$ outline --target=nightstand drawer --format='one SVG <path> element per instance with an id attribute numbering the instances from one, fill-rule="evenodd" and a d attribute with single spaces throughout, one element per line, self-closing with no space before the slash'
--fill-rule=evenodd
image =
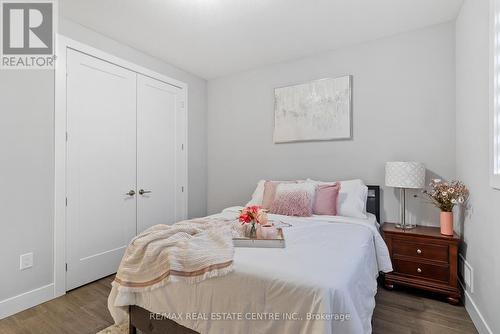
<path id="1" fill-rule="evenodd" d="M 449 266 L 444 266 L 428 264 L 420 263 L 418 262 L 396 259 L 393 260 L 394 270 L 395 273 L 409 275 L 445 282 L 449 282 Z"/>
<path id="2" fill-rule="evenodd" d="M 431 260 L 435 261 L 439 261 L 448 263 L 449 259 L 449 249 L 448 245 L 440 245 L 436 244 L 422 243 L 407 241 L 394 238 L 392 248 L 393 255 L 400 255 L 418 258 L 422 258 Z"/>

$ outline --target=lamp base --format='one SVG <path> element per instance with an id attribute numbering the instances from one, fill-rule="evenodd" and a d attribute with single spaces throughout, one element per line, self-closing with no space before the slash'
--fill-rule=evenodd
<path id="1" fill-rule="evenodd" d="M 397 223 L 395 226 L 396 228 L 404 230 L 409 230 L 417 227 L 417 225 L 415 224 L 405 224 Z"/>

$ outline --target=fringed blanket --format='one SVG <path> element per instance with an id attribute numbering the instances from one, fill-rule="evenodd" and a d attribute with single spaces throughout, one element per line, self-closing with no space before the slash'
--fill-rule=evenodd
<path id="1" fill-rule="evenodd" d="M 120 265 L 113 284 L 121 292 L 138 292 L 149 291 L 162 286 L 170 282 L 183 281 L 190 283 L 196 283 L 212 277 L 224 275 L 232 271 L 234 250 L 232 239 L 233 222 L 211 218 L 203 218 L 180 222 L 173 225 L 157 225 L 148 229 L 133 239 L 126 251 Z"/>

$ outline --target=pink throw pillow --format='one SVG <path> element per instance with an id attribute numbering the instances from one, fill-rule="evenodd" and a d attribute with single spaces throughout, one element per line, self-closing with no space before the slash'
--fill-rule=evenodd
<path id="1" fill-rule="evenodd" d="M 306 183 L 298 184 L 297 183 L 293 184 L 281 183 L 275 188 L 275 197 L 270 207 L 270 213 L 291 216 L 307 217 L 312 216 L 312 209 L 316 187 L 315 185 Z"/>
<path id="2" fill-rule="evenodd" d="M 302 181 L 266 181 L 264 185 L 264 190 L 262 204 L 262 208 L 268 210 L 270 209 L 274 201 L 277 187 L 281 184 L 295 184 L 300 182 Z"/>
<path id="3" fill-rule="evenodd" d="M 266 181 L 264 185 L 264 191 L 262 204 L 262 208 L 265 209 L 269 210 L 273 202 L 275 197 L 276 189 L 280 182 Z"/>
<path id="4" fill-rule="evenodd" d="M 339 194 L 341 184 L 338 181 L 334 184 L 318 185 L 316 189 L 316 196 L 314 202 L 313 209 L 313 213 L 319 215 L 329 215 L 333 216 L 337 215 L 337 205 Z"/>

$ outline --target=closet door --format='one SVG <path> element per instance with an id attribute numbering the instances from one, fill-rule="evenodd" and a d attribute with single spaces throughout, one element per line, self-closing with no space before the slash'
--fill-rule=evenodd
<path id="1" fill-rule="evenodd" d="M 71 289 L 116 272 L 125 248 L 136 233 L 136 73 L 112 64 L 76 51 L 68 50 L 67 65 L 67 129 L 68 133 L 67 156 L 67 290 Z"/>
<path id="2" fill-rule="evenodd" d="M 177 122 L 181 121 L 183 91 L 177 87 L 139 74 L 137 82 L 137 186 L 138 190 L 137 207 L 137 212 L 138 233 L 156 224 L 171 224 L 184 218 L 183 189 L 182 181 L 183 175 L 178 166 L 183 145 L 178 138 L 185 126 L 179 127 Z"/>

